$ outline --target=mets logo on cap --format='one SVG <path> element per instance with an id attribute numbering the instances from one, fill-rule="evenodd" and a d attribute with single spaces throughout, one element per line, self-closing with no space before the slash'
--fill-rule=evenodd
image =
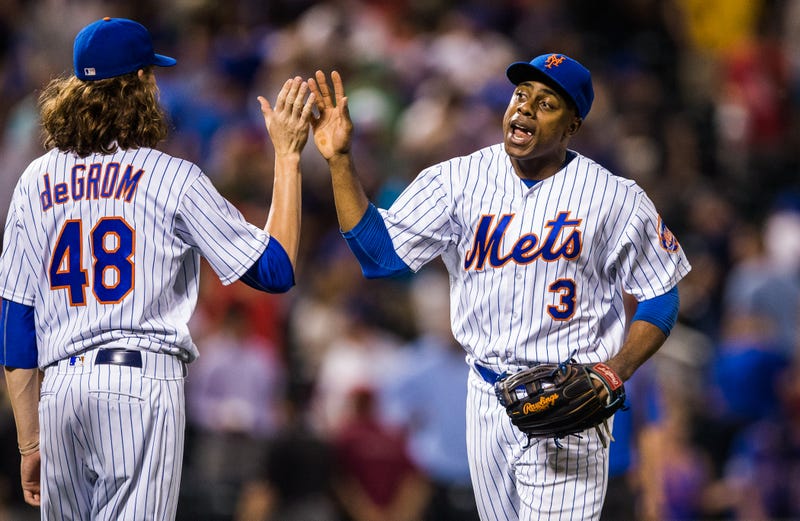
<path id="1" fill-rule="evenodd" d="M 564 62 L 566 58 L 562 56 L 556 54 L 552 54 L 548 56 L 544 64 L 546 68 L 550 68 L 559 66 L 560 64 Z"/>

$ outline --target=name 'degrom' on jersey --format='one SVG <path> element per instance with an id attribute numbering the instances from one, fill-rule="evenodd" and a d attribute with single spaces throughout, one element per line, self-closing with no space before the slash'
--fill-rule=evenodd
<path id="1" fill-rule="evenodd" d="M 43 189 L 40 193 L 40 200 L 43 211 L 47 211 L 55 204 L 63 204 L 69 201 L 96 200 L 110 198 L 119 199 L 130 202 L 144 173 L 144 169 L 134 170 L 134 165 L 127 165 L 123 170 L 119 163 L 93 163 L 89 165 L 77 164 L 71 169 L 71 182 L 51 184 L 50 175 L 46 172 L 42 177 Z"/>

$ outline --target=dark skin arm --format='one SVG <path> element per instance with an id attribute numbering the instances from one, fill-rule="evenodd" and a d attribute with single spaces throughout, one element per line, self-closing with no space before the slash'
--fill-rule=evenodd
<path id="1" fill-rule="evenodd" d="M 653 355 L 663 345 L 667 338 L 659 327 L 640 319 L 632 323 L 625 341 L 618 354 L 605 363 L 624 381 L 627 381 L 640 366 Z"/>
<path id="2" fill-rule="evenodd" d="M 353 125 L 350 117 L 341 77 L 337 71 L 331 72 L 332 92 L 322 71 L 317 71 L 314 78 L 307 81 L 315 100 L 319 115 L 311 120 L 315 144 L 330 168 L 335 205 L 340 228 L 345 232 L 349 231 L 358 224 L 368 208 L 369 202 L 362 185 L 357 176 L 351 153 Z"/>
<path id="3" fill-rule="evenodd" d="M 623 298 L 625 311 L 628 323 L 626 331 L 626 339 L 619 353 L 605 364 L 610 367 L 626 382 L 637 369 L 661 347 L 667 338 L 659 328 L 648 322 L 639 320 L 630 322 L 638 307 L 638 303 L 632 295 L 624 293 Z"/>
<path id="4" fill-rule="evenodd" d="M 315 144 L 330 166 L 337 215 L 342 231 L 349 231 L 360 221 L 369 205 L 369 201 L 357 176 L 350 151 L 352 138 L 353 126 L 349 113 L 341 77 L 337 71 L 331 72 L 332 92 L 322 71 L 317 71 L 314 78 L 308 80 L 310 91 L 314 94 L 319 116 L 312 120 Z M 631 325 L 625 341 L 619 353 L 606 363 L 625 381 L 629 379 L 637 368 L 655 353 L 667 339 L 664 333 L 657 327 L 645 321 L 635 321 Z"/>

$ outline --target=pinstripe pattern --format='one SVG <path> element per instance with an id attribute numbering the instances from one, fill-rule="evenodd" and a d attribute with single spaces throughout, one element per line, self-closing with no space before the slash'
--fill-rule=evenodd
<path id="1" fill-rule="evenodd" d="M 16 186 L 8 213 L 0 271 L 0 297 L 35 307 L 39 367 L 47 368 L 39 407 L 42 463 L 42 519 L 152 520 L 175 519 L 184 443 L 185 411 L 183 361 L 190 362 L 199 355 L 186 326 L 197 302 L 201 254 L 225 284 L 232 283 L 251 267 L 265 250 L 269 238 L 266 232 L 246 222 L 238 210 L 223 198 L 196 165 L 152 149 L 145 148 L 83 158 L 53 150 L 30 163 Z M 144 368 L 92 364 L 98 346 L 125 347 L 142 351 Z M 79 363 L 69 364 L 72 355 L 79 355 Z"/>
<path id="2" fill-rule="evenodd" d="M 196 305 L 200 256 L 204 256 L 225 285 L 237 280 L 261 255 L 268 240 L 266 232 L 246 222 L 238 210 L 221 196 L 196 165 L 152 149 L 142 148 L 106 156 L 96 155 L 82 159 L 53 150 L 33 162 L 23 174 L 15 190 L 7 220 L 2 261 L 0 265 L 0 294 L 5 298 L 36 307 L 39 365 L 43 367 L 95 346 L 109 344 L 153 351 L 166 351 L 192 361 L 198 354 L 186 325 Z M 135 233 L 133 289 L 125 299 L 115 305 L 101 304 L 92 294 L 91 270 L 84 306 L 71 305 L 67 289 L 51 290 L 48 272 L 52 253 L 66 220 L 81 221 L 83 268 L 90 271 L 91 246 L 88 232 L 104 216 L 120 217 Z M 42 212 L 43 174 L 48 173 L 51 186 L 72 183 L 71 172 L 75 164 L 93 165 L 116 163 L 145 171 L 130 202 L 114 198 L 71 200 Z"/>
<path id="3" fill-rule="evenodd" d="M 50 520 L 94 519 L 111 520 L 171 519 L 175 518 L 181 473 L 185 422 L 183 365 L 175 356 L 144 352 L 143 369 L 117 366 L 92 364 L 96 351 L 88 351 L 82 360 L 70 365 L 69 358 L 46 370 L 40 404 L 41 453 L 44 462 L 52 462 L 42 468 L 42 494 L 49 499 L 42 502 L 42 518 Z"/>
<path id="4" fill-rule="evenodd" d="M 450 274 L 452 332 L 466 350 L 468 363 L 476 362 L 497 372 L 513 372 L 536 363 L 564 361 L 576 350 L 575 359 L 584 363 L 606 361 L 618 352 L 624 340 L 625 322 L 623 291 L 642 301 L 662 294 L 674 287 L 691 268 L 679 246 L 673 252 L 664 247 L 659 216 L 651 200 L 635 182 L 614 175 L 590 159 L 578 154 L 560 171 L 530 188 L 517 176 L 502 143 L 433 166 L 420 173 L 388 210 L 380 210 L 398 255 L 415 271 L 440 255 Z M 526 437 L 512 426 L 489 385 L 473 372 L 470 378 L 468 402 L 468 443 L 472 476 L 482 520 L 587 520 L 599 517 L 607 481 L 607 454 L 593 430 L 563 441 L 564 448 L 557 451 L 551 440 L 538 441 L 525 451 Z"/>
<path id="5" fill-rule="evenodd" d="M 640 300 L 655 297 L 671 289 L 690 269 L 682 251 L 670 254 L 660 247 L 657 233 L 658 213 L 645 193 L 632 181 L 613 175 L 587 157 L 577 155 L 564 170 L 528 189 L 516 175 L 502 145 L 496 145 L 424 170 L 388 210 L 381 210 L 397 253 L 414 271 L 441 254 L 451 275 L 453 333 L 471 356 L 499 372 L 519 369 L 533 362 L 558 362 L 567 358 L 575 348 L 578 362 L 605 361 L 618 351 L 625 330 L 622 289 Z M 566 211 L 571 219 L 580 220 L 581 251 L 577 259 L 534 260 L 525 264 L 511 260 L 496 268 L 487 260 L 482 269 L 464 269 L 465 258 L 474 245 L 477 225 L 483 216 L 494 216 L 493 225 L 504 215 L 512 216 L 498 249 L 501 254 L 508 254 L 520 238 L 533 233 L 542 245 L 548 233 L 546 223 Z M 574 315 L 567 321 L 552 320 L 547 307 L 559 304 L 559 296 L 548 287 L 561 278 L 575 281 L 577 301 Z M 573 229 L 564 229 L 562 239 Z"/>
<path id="6" fill-rule="evenodd" d="M 529 444 L 525 436 L 511 424 L 504 409 L 499 406 L 492 386 L 484 381 L 475 371 L 471 371 L 468 382 L 467 443 L 472 482 L 481 519 L 487 521 L 539 520 L 543 521 L 594 520 L 599 519 L 607 487 L 608 449 L 603 447 L 594 429 L 560 440 L 562 447 L 558 448 L 552 439 L 536 440 Z M 613 426 L 613 418 L 608 423 Z"/>

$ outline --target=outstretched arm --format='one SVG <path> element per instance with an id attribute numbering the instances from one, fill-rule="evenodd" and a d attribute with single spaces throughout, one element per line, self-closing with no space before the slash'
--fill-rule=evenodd
<path id="1" fill-rule="evenodd" d="M 258 96 L 266 126 L 275 150 L 275 163 L 273 195 L 265 230 L 281 244 L 294 268 L 297 259 L 301 222 L 301 187 L 300 154 L 308 139 L 310 124 L 315 97 L 313 93 L 306 98 L 308 84 L 298 77 L 286 81 L 279 94 L 274 109 L 264 97 Z"/>
<path id="2" fill-rule="evenodd" d="M 356 226 L 365 214 L 369 205 L 369 201 L 357 176 L 351 153 L 353 126 L 350 116 L 341 76 L 336 70 L 331 73 L 332 93 L 323 71 L 317 71 L 314 78 L 308 80 L 311 91 L 315 98 L 319 116 L 311 119 L 314 132 L 314 141 L 322 156 L 328 163 L 331 173 L 334 200 L 340 227 L 343 232 L 348 232 Z"/>

